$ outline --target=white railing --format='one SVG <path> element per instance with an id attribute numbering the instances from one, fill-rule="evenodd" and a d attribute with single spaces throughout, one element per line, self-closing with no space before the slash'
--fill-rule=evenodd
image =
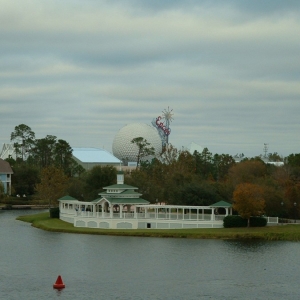
<path id="1" fill-rule="evenodd" d="M 276 224 L 278 224 L 278 217 L 267 217 L 267 223 Z"/>
<path id="2" fill-rule="evenodd" d="M 225 215 L 215 215 L 215 220 L 219 220 L 222 221 L 225 217 Z"/>
<path id="3" fill-rule="evenodd" d="M 161 212 L 157 213 L 153 212 L 149 212 L 145 213 L 146 212 L 138 213 L 134 214 L 134 212 L 124 212 L 120 215 L 119 211 L 112 214 L 109 212 L 104 212 L 82 211 L 78 211 L 65 209 L 61 209 L 61 214 L 78 216 L 83 217 L 91 218 L 108 219 L 121 219 L 119 218 L 128 219 L 150 219 L 167 220 L 171 220 L 176 221 L 174 220 L 197 221 L 222 221 L 225 216 L 223 215 L 214 215 L 213 220 L 211 214 L 201 214 L 203 213 L 195 214 L 196 213 L 191 214 L 187 213 L 188 214 L 177 213 Z M 278 218 L 268 218 L 268 223 L 278 223 Z"/>

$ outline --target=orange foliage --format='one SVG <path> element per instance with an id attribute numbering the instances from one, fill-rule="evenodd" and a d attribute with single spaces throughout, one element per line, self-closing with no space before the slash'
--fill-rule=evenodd
<path id="1" fill-rule="evenodd" d="M 249 220 L 251 216 L 256 216 L 260 215 L 264 213 L 265 203 L 263 196 L 264 192 L 262 188 L 258 185 L 249 183 L 242 183 L 237 186 L 233 194 L 233 209 L 237 211 L 241 217 L 248 219 L 248 227 L 249 225 Z"/>
<path id="2" fill-rule="evenodd" d="M 264 163 L 260 161 L 256 161 L 254 160 L 252 161 L 247 161 L 241 162 L 233 166 L 229 171 L 229 178 L 231 182 L 232 182 L 234 186 L 240 183 L 246 183 L 244 182 L 253 183 L 259 178 L 263 178 L 266 174 L 266 167 Z"/>

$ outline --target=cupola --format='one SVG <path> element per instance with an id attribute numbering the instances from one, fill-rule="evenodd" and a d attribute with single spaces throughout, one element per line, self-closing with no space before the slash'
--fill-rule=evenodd
<path id="1" fill-rule="evenodd" d="M 124 172 L 122 171 L 118 171 L 117 174 L 117 184 L 124 184 Z"/>

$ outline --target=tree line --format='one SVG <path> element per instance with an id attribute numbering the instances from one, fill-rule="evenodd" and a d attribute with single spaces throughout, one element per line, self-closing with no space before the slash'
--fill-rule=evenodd
<path id="1" fill-rule="evenodd" d="M 125 173 L 125 182 L 138 188 L 143 198 L 153 203 L 164 203 L 178 205 L 210 205 L 221 200 L 238 205 L 240 200 L 244 204 L 246 198 L 252 203 L 261 203 L 255 206 L 256 210 L 269 216 L 276 216 L 294 218 L 299 217 L 300 195 L 300 154 L 292 154 L 282 159 L 285 163 L 280 167 L 266 163 L 260 157 L 246 158 L 242 155 L 239 156 L 241 162 L 236 162 L 235 158 L 228 154 L 212 154 L 207 147 L 200 153 L 196 151 L 192 154 L 184 150 L 180 150 L 169 144 L 159 156 L 150 161 L 140 161 L 138 167 Z M 7 159 L 13 168 L 12 186 L 14 195 L 27 195 L 33 198 L 43 198 L 53 204 L 58 198 L 67 194 L 79 200 L 88 201 L 96 199 L 104 187 L 116 183 L 116 168 L 111 166 L 97 167 L 87 171 L 77 164 L 72 157 L 72 149 L 68 143 L 51 135 L 41 139 L 36 139 L 34 133 L 28 125 L 20 124 L 11 134 L 11 140 L 14 144 L 16 152 L 16 159 L 11 158 Z M 274 159 L 280 158 L 276 152 L 268 156 Z M 51 195 L 51 190 L 58 193 Z M 143 142 L 139 140 L 134 142 Z M 257 191 L 256 195 L 253 191 Z"/>
<path id="2" fill-rule="evenodd" d="M 250 209 L 251 214 L 285 217 L 290 218 L 298 218 L 300 202 L 300 154 L 292 154 L 285 158 L 282 166 L 265 163 L 260 156 L 249 158 L 242 158 L 240 162 L 236 162 L 233 156 L 226 154 L 213 154 L 205 147 L 201 153 L 196 151 L 192 154 L 187 151 L 180 151 L 170 144 L 158 159 L 154 159 L 151 163 L 145 162 L 137 169 L 128 174 L 126 178 L 128 184 L 137 186 L 144 197 L 152 203 L 161 202 L 170 204 L 193 205 L 210 205 L 222 200 L 233 204 L 234 208 L 240 213 L 245 212 L 245 217 L 248 218 L 247 213 Z M 268 155 L 278 158 L 278 153 Z M 248 201 L 246 208 L 244 204 Z"/>

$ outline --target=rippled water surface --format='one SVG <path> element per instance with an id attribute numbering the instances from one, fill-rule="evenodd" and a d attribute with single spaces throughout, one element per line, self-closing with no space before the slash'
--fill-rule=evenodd
<path id="1" fill-rule="evenodd" d="M 300 278 L 299 263 L 300 243 L 286 242 L 202 240 L 186 239 L 154 238 L 100 236 L 57 233 L 47 232 L 33 228 L 28 224 L 14 219 L 19 215 L 31 213 L 35 211 L 0 211 L 0 299 L 168 299 L 298 299 L 300 294 L 299 282 Z M 51 288 L 59 274 L 63 278 L 66 288 L 60 292 Z"/>

